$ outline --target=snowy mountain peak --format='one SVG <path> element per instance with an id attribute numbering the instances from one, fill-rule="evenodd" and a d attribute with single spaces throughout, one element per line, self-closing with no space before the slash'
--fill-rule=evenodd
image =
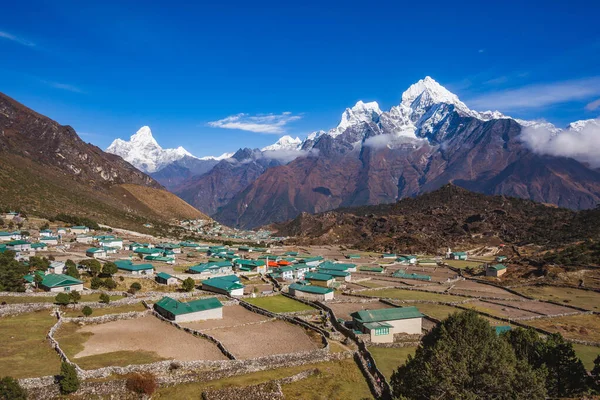
<path id="1" fill-rule="evenodd" d="M 218 161 L 231 158 L 235 153 L 234 152 L 231 152 L 227 153 L 223 153 L 222 155 L 218 156 L 205 156 L 198 159 L 200 160 L 214 160 Z"/>
<path id="2" fill-rule="evenodd" d="M 115 139 L 112 143 L 106 150 L 108 153 L 117 154 L 140 170 L 147 173 L 152 173 L 158 171 L 167 165 L 186 157 L 196 158 L 181 146 L 175 149 L 163 149 L 157 142 L 153 136 L 150 127 L 144 125 L 127 141 L 120 139 Z"/>
<path id="3" fill-rule="evenodd" d="M 337 128 L 329 132 L 329 135 L 335 137 L 342 133 L 351 126 L 366 122 L 377 122 L 382 112 L 377 102 L 367 102 L 359 101 L 351 108 L 347 108 L 342 115 L 341 120 Z"/>
<path id="4" fill-rule="evenodd" d="M 580 132 L 586 128 L 591 126 L 592 127 L 600 127 L 600 119 L 590 119 L 586 120 L 581 120 L 573 122 L 568 125 L 566 129 L 571 131 Z"/>
<path id="5" fill-rule="evenodd" d="M 133 135 L 131 136 L 130 141 L 135 143 L 139 143 L 152 144 L 158 147 L 160 147 L 154 138 L 152 134 L 151 130 L 149 126 L 143 126 Z"/>
<path id="6" fill-rule="evenodd" d="M 456 95 L 452 93 L 442 86 L 429 76 L 427 76 L 409 87 L 402 95 L 402 104 L 409 106 L 416 100 L 423 95 L 427 97 L 427 99 L 431 104 L 438 103 L 442 103 L 458 105 L 466 107 L 459 99 Z"/>
<path id="7" fill-rule="evenodd" d="M 262 148 L 262 151 L 267 151 L 288 150 L 296 150 L 302 144 L 302 140 L 298 137 L 294 138 L 288 135 L 284 135 L 286 136 L 281 137 L 277 142 L 271 145 Z"/>

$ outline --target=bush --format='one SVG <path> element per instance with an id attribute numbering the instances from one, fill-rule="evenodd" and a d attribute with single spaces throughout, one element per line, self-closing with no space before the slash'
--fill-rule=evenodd
<path id="1" fill-rule="evenodd" d="M 107 289 L 111 290 L 116 288 L 117 287 L 117 283 L 111 278 L 107 278 L 104 282 L 104 285 Z"/>
<path id="2" fill-rule="evenodd" d="M 134 392 L 139 394 L 152 395 L 157 387 L 156 380 L 155 376 L 149 373 L 141 374 L 137 373 L 128 378 L 126 384 L 127 389 Z"/>
<path id="3" fill-rule="evenodd" d="M 104 283 L 101 278 L 95 277 L 91 279 L 90 285 L 91 289 L 99 289 Z"/>
<path id="4" fill-rule="evenodd" d="M 140 283 L 138 282 L 133 282 L 130 286 L 130 288 L 136 291 L 138 291 L 142 289 L 142 287 Z"/>
<path id="5" fill-rule="evenodd" d="M 7 376 L 0 379 L 0 399 L 13 400 L 27 400 L 27 394 L 25 390 L 21 387 L 16 379 Z"/>
<path id="6" fill-rule="evenodd" d="M 110 301 L 110 296 L 108 294 L 104 293 L 102 293 L 99 299 L 100 303 L 103 303 L 108 304 Z"/>
<path id="7" fill-rule="evenodd" d="M 71 302 L 71 297 L 66 293 L 62 292 L 58 294 L 57 294 L 55 298 L 55 302 L 60 305 L 66 306 L 67 305 Z"/>
<path id="8" fill-rule="evenodd" d="M 122 283 L 125 279 L 123 276 L 119 276 L 119 279 Z"/>
<path id="9" fill-rule="evenodd" d="M 82 312 L 85 317 L 89 317 L 93 312 L 92 308 L 88 306 L 85 306 L 82 310 Z"/>
<path id="10" fill-rule="evenodd" d="M 195 286 L 195 282 L 192 278 L 188 277 L 183 281 L 182 286 L 183 290 L 184 290 L 188 292 L 194 291 L 193 290 Z"/>
<path id="11" fill-rule="evenodd" d="M 61 367 L 61 371 L 59 384 L 62 393 L 67 394 L 73 393 L 79 389 L 80 384 L 79 380 L 75 366 L 66 362 L 62 362 Z"/>
<path id="12" fill-rule="evenodd" d="M 70 292 L 69 295 L 70 300 L 74 303 L 76 303 L 81 299 L 81 295 L 78 291 L 74 290 Z"/>
<path id="13" fill-rule="evenodd" d="M 118 268 L 116 264 L 112 262 L 106 262 L 102 268 L 102 274 L 105 275 L 111 276 L 117 273 L 118 272 Z"/>

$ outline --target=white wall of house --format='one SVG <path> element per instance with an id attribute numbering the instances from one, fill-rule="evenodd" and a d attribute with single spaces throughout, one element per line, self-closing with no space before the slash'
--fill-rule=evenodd
<path id="1" fill-rule="evenodd" d="M 84 243 L 88 244 L 92 242 L 93 238 L 91 237 L 77 237 L 76 240 L 76 242 L 80 243 Z"/>
<path id="2" fill-rule="evenodd" d="M 233 296 L 243 296 L 244 294 L 244 288 L 238 288 L 240 289 L 235 289 L 230 292 L 230 295 Z"/>
<path id="3" fill-rule="evenodd" d="M 39 242 L 44 243 L 48 245 L 56 245 L 58 244 L 58 240 L 54 239 L 51 240 L 42 238 L 42 239 L 39 240 L 41 241 Z"/>
<path id="4" fill-rule="evenodd" d="M 296 297 L 314 301 L 324 301 L 333 300 L 334 296 L 334 292 L 327 293 L 322 295 L 320 294 L 303 292 L 298 290 L 291 289 L 289 290 L 291 295 Z"/>
<path id="5" fill-rule="evenodd" d="M 214 309 L 184 314 L 175 316 L 175 322 L 189 322 L 201 320 L 216 319 L 222 319 L 222 313 L 223 307 L 219 307 Z"/>
<path id="6" fill-rule="evenodd" d="M 385 322 L 393 326 L 390 328 L 390 332 L 393 333 L 422 334 L 422 318 L 412 318 L 410 319 L 406 319 L 390 321 Z"/>
<path id="7" fill-rule="evenodd" d="M 79 284 L 75 285 L 65 286 L 51 288 L 46 291 L 53 292 L 58 292 L 83 291 L 83 284 Z"/>
<path id="8" fill-rule="evenodd" d="M 390 333 L 386 335 L 375 335 L 375 331 L 373 328 L 370 333 L 371 342 L 374 343 L 393 343 L 394 340 L 392 332 L 390 328 Z"/>

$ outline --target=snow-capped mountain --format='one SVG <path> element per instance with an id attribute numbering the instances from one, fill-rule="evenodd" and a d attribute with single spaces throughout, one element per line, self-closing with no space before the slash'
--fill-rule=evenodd
<path id="1" fill-rule="evenodd" d="M 127 141 L 120 139 L 115 139 L 112 143 L 105 151 L 120 156 L 140 170 L 147 173 L 154 173 L 166 166 L 185 157 L 196 158 L 181 146 L 175 149 L 163 149 L 153 137 L 150 127 L 143 126 Z"/>
<path id="2" fill-rule="evenodd" d="M 261 151 L 265 152 L 266 151 L 293 150 L 298 150 L 302 144 L 302 140 L 298 137 L 294 138 L 288 135 L 284 135 L 286 136 L 281 137 L 277 142 L 271 145 L 262 148 Z"/>
<path id="3" fill-rule="evenodd" d="M 223 154 L 219 156 L 210 156 L 200 157 L 199 160 L 211 160 L 218 161 L 230 158 L 236 153 L 232 152 L 223 153 Z"/>

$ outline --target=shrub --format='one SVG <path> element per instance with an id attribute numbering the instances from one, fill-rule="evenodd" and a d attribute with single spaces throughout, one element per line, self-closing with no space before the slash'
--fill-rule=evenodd
<path id="1" fill-rule="evenodd" d="M 78 291 L 74 290 L 70 292 L 69 295 L 70 300 L 74 303 L 76 303 L 81 299 L 81 295 Z"/>
<path id="2" fill-rule="evenodd" d="M 119 279 L 122 283 L 125 279 L 123 276 L 119 276 Z"/>
<path id="3" fill-rule="evenodd" d="M 102 274 L 106 275 L 111 276 L 117 273 L 118 272 L 118 268 L 116 264 L 112 262 L 106 262 L 102 268 Z"/>
<path id="4" fill-rule="evenodd" d="M 85 317 L 89 317 L 93 312 L 92 308 L 88 306 L 85 306 L 82 310 L 82 312 Z"/>
<path id="5" fill-rule="evenodd" d="M 95 277 L 91 279 L 90 286 L 93 289 L 99 289 L 103 284 L 103 280 L 97 277 Z"/>
<path id="6" fill-rule="evenodd" d="M 155 376 L 149 373 L 141 374 L 138 373 L 131 376 L 127 379 L 126 385 L 127 389 L 139 394 L 152 395 L 157 387 L 156 380 Z"/>
<path id="7" fill-rule="evenodd" d="M 80 384 L 79 380 L 75 366 L 66 362 L 62 362 L 61 367 L 61 371 L 59 384 L 62 393 L 67 394 L 73 393 L 79 389 Z"/>
<path id="8" fill-rule="evenodd" d="M 183 290 L 184 290 L 188 292 L 194 291 L 193 290 L 195 286 L 195 282 L 192 278 L 188 277 L 183 281 L 182 286 Z"/>
<path id="9" fill-rule="evenodd" d="M 68 305 L 71 301 L 71 297 L 66 293 L 62 292 L 58 294 L 57 294 L 55 298 L 55 302 L 60 305 L 64 305 L 62 306 Z"/>
<path id="10" fill-rule="evenodd" d="M 102 303 L 108 304 L 110 301 L 110 296 L 108 294 L 104 293 L 103 292 L 100 296 L 99 301 Z"/>
<path id="11" fill-rule="evenodd" d="M 107 289 L 111 290 L 116 288 L 117 287 L 117 283 L 111 278 L 107 278 L 104 282 L 104 285 Z"/>
<path id="12" fill-rule="evenodd" d="M 25 390 L 21 387 L 16 379 L 7 376 L 0 379 L 0 399 L 15 400 L 27 400 L 27 394 Z"/>
<path id="13" fill-rule="evenodd" d="M 130 288 L 136 291 L 138 291 L 142 289 L 142 287 L 140 283 L 138 282 L 133 282 L 130 286 Z"/>

